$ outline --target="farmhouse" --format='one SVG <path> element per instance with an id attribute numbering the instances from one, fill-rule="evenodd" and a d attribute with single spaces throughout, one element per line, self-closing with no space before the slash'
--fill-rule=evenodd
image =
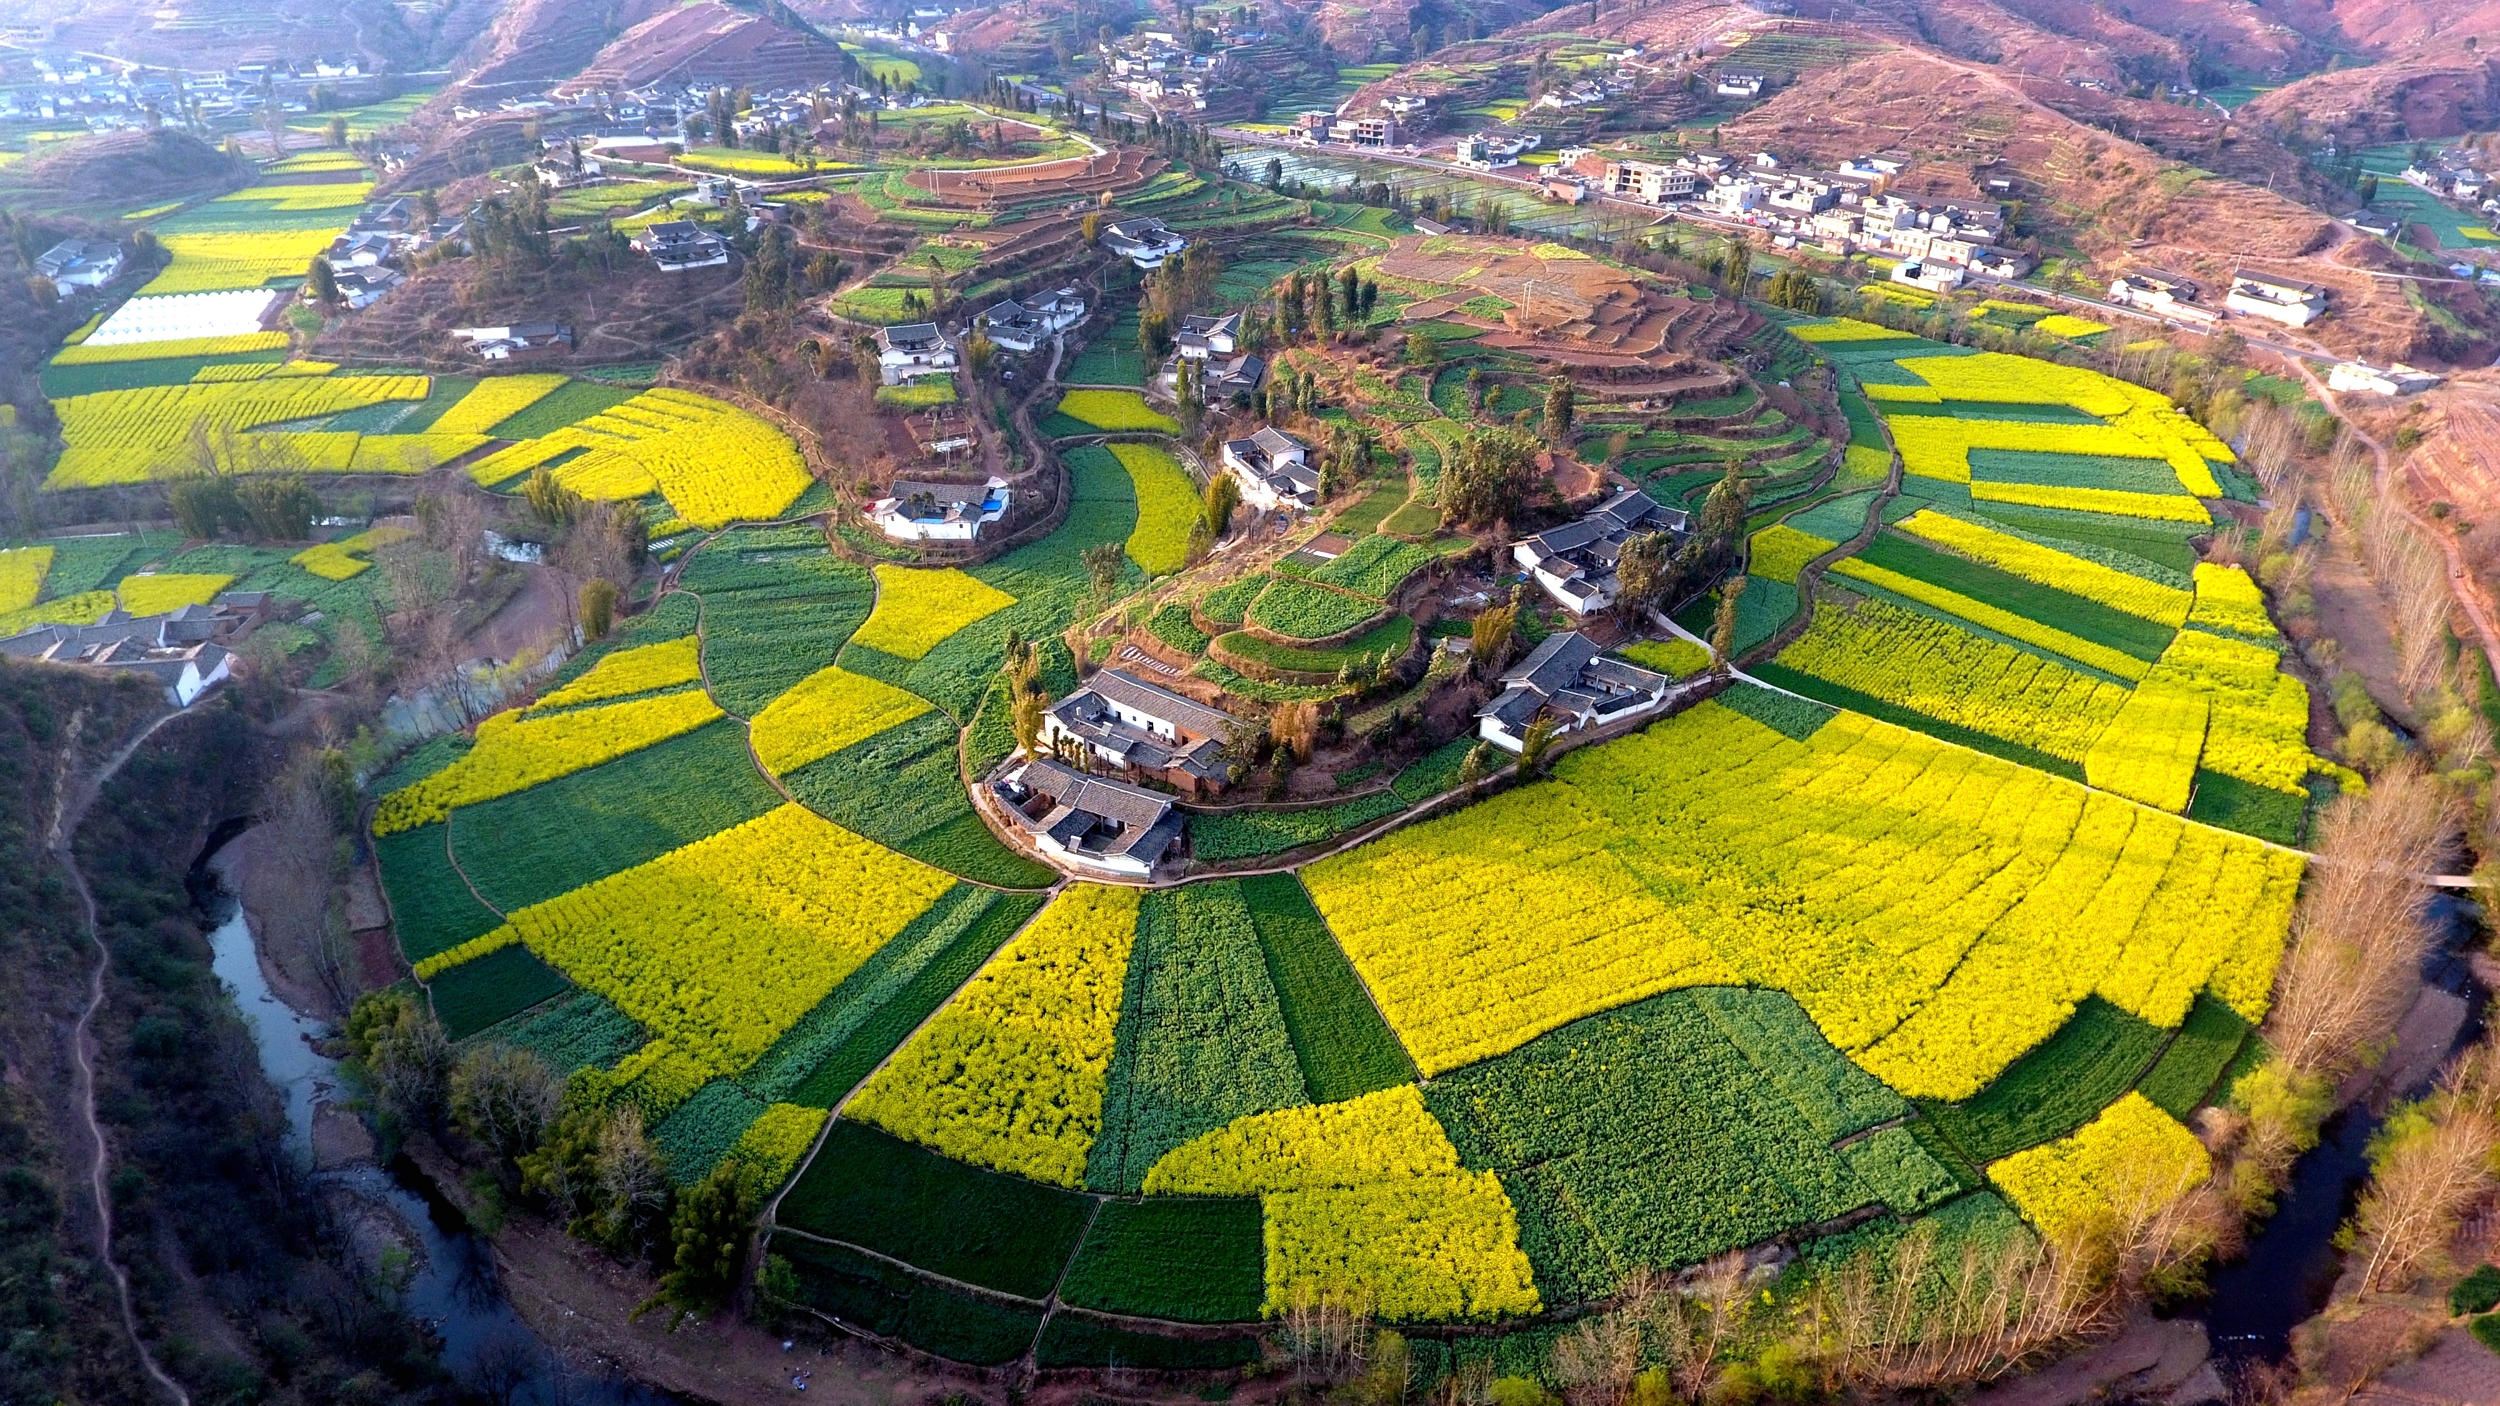
<path id="1" fill-rule="evenodd" d="M 895 481 L 887 496 L 872 501 L 867 508 L 868 519 L 891 539 L 902 540 L 970 542 L 976 540 L 983 527 L 1004 518 L 1012 495 L 1003 479 L 992 476 L 984 486 Z"/>
<path id="2" fill-rule="evenodd" d="M 1153 685 L 1118 669 L 1094 673 L 1084 687 L 1049 707 L 1042 724 L 1042 740 L 1053 750 L 1080 750 L 1102 765 L 1125 769 L 1131 776 L 1161 781 L 1192 797 L 1223 789 L 1231 767 L 1222 752 L 1237 722 L 1231 715 Z"/>
<path id="3" fill-rule="evenodd" d="M 405 281 L 404 275 L 394 269 L 382 267 L 370 267 L 339 272 L 334 275 L 334 283 L 341 301 L 351 310 L 361 310 L 378 301 L 393 288 Z"/>
<path id="4" fill-rule="evenodd" d="M 2440 384 L 2440 376 L 2397 362 L 2383 370 L 2359 361 L 2347 361 L 2333 366 L 2328 377 L 2329 389 L 2339 392 L 2363 391 L 2390 396 L 2411 395 Z"/>
<path id="5" fill-rule="evenodd" d="M 2279 322 L 2292 327 L 2304 327 L 2325 313 L 2327 306 L 2327 290 L 2319 285 L 2239 269 L 2234 275 L 2224 303 L 2230 310 Z"/>
<path id="6" fill-rule="evenodd" d="M 1689 516 L 1684 510 L 1663 507 L 1640 491 L 1627 489 L 1595 508 L 1579 521 L 1532 536 L 1514 545 L 1513 557 L 1551 597 L 1576 614 L 1587 614 L 1611 606 L 1620 585 L 1615 572 L 1623 546 L 1634 534 L 1663 531 L 1680 536 L 1689 530 Z"/>
<path id="7" fill-rule="evenodd" d="M 1082 322 L 1087 309 L 1077 289 L 1070 287 L 1023 302 L 1007 299 L 980 314 L 980 324 L 991 341 L 1004 348 L 1020 352 L 1033 352 L 1045 341 Z"/>
<path id="8" fill-rule="evenodd" d="M 57 295 L 65 297 L 77 289 L 99 287 L 111 281 L 120 272 L 124 259 L 121 247 L 116 242 L 69 239 L 57 244 L 36 259 L 36 271 L 39 276 L 52 280 Z"/>
<path id="9" fill-rule="evenodd" d="M 994 792 L 1043 854 L 1100 872 L 1144 879 L 1178 845 L 1184 825 L 1170 798 L 1134 786 L 1088 776 L 1053 760 L 1034 760 L 1017 767 L 994 782 Z"/>
<path id="10" fill-rule="evenodd" d="M 1175 340 L 1180 356 L 1201 361 L 1218 356 L 1229 357 L 1237 351 L 1240 315 L 1237 311 L 1217 317 L 1194 315 L 1185 316 Z"/>
<path id="11" fill-rule="evenodd" d="M 1128 258 L 1137 269 L 1149 271 L 1160 267 L 1164 260 L 1180 252 L 1188 241 L 1152 217 L 1133 217 L 1120 221 L 1107 223 L 1102 227 L 1098 241 L 1104 249 L 1118 256 Z"/>
<path id="12" fill-rule="evenodd" d="M 1241 481 L 1243 500 L 1255 507 L 1272 510 L 1288 507 L 1307 509 L 1317 506 L 1319 476 L 1309 462 L 1309 447 L 1296 438 L 1271 426 L 1262 428 L 1248 438 L 1226 441 L 1221 452 L 1224 465 Z"/>
<path id="13" fill-rule="evenodd" d="M 720 237 L 689 221 L 666 221 L 650 225 L 642 237 L 633 241 L 632 247 L 649 256 L 661 271 L 678 271 L 725 265 L 728 261 L 728 247 Z"/>
<path id="14" fill-rule="evenodd" d="M 1523 750 L 1525 733 L 1540 714 L 1554 719 L 1561 734 L 1641 715 L 1663 704 L 1670 681 L 1665 675 L 1599 654 L 1598 646 L 1576 630 L 1551 636 L 1499 677 L 1504 690 L 1477 712 L 1480 737 L 1514 754 Z"/>
<path id="15" fill-rule="evenodd" d="M 958 365 L 958 352 L 934 323 L 914 323 L 881 328 L 876 335 L 882 384 L 890 386 L 903 384 L 916 376 L 933 372 L 952 372 Z"/>
<path id="16" fill-rule="evenodd" d="M 562 324 L 540 322 L 511 324 L 497 327 L 454 328 L 451 335 L 469 342 L 471 351 L 485 361 L 504 363 L 545 359 L 566 354 L 573 344 L 573 328 Z"/>
<path id="17" fill-rule="evenodd" d="M 157 683 L 175 706 L 186 707 L 231 673 L 233 655 L 227 645 L 241 637 L 267 613 L 271 602 L 266 592 L 228 592 L 210 605 L 188 605 L 168 614 L 135 618 L 117 609 L 93 625 L 40 624 L 0 642 L 0 656 L 83 667 L 134 672 Z"/>
<path id="18" fill-rule="evenodd" d="M 2201 290 L 2195 282 L 2183 276 L 2158 270 L 2147 269 L 2125 274 L 2112 282 L 2108 300 L 2121 306 L 2135 307 L 2158 315 L 2204 324 L 2211 324 L 2218 317 L 2211 309 L 2195 305 Z"/>

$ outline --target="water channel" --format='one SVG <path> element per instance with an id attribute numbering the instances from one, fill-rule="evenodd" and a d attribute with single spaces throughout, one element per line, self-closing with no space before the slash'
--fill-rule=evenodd
<path id="1" fill-rule="evenodd" d="M 464 1385 L 501 1391 L 513 1406 L 672 1406 L 676 1399 L 635 1383 L 590 1377 L 569 1366 L 528 1327 L 504 1298 L 490 1247 L 413 1166 L 403 1157 L 387 1168 L 368 1162 L 313 1174 L 314 1184 L 347 1192 L 388 1217 L 415 1256 L 398 1305 L 440 1340 L 442 1364 Z M 314 1046 L 332 1033 L 327 1025 L 291 1008 L 272 991 L 262 970 L 252 927 L 213 860 L 223 832 L 191 872 L 189 887 L 210 921 L 214 971 L 250 1028 L 264 1073 L 284 1098 L 287 1115 L 286 1148 L 302 1168 L 312 1167 L 312 1128 L 318 1105 L 345 1092 L 336 1064 Z"/>

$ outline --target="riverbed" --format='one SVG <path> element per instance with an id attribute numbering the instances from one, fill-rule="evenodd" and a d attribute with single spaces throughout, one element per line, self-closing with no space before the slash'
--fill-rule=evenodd
<path id="1" fill-rule="evenodd" d="M 379 1220 L 380 1239 L 404 1245 L 410 1256 L 398 1304 L 439 1339 L 443 1364 L 464 1384 L 522 1406 L 668 1406 L 677 1399 L 635 1383 L 588 1377 L 570 1367 L 529 1328 L 504 1297 L 491 1247 L 471 1231 L 461 1213 L 403 1158 L 387 1169 L 368 1160 L 312 1172 L 315 1186 L 348 1197 Z M 284 1098 L 287 1115 L 286 1149 L 306 1169 L 314 1168 L 313 1128 L 323 1106 L 349 1096 L 336 1062 L 315 1048 L 332 1033 L 326 1025 L 286 1005 L 267 983 L 248 916 L 211 858 L 204 858 L 194 886 L 208 911 L 214 971 L 250 1028 L 263 1072 Z"/>

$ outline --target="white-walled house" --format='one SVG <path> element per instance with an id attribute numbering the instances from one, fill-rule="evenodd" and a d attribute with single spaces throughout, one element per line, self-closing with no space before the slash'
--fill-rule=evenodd
<path id="1" fill-rule="evenodd" d="M 1043 856 L 1083 869 L 1130 878 L 1146 878 L 1179 843 L 1184 825 L 1170 798 L 1128 784 L 1086 775 L 1054 760 L 1038 759 L 1016 766 L 993 783 L 993 793 Z"/>
<path id="2" fill-rule="evenodd" d="M 1103 224 L 1097 241 L 1107 251 L 1130 260 L 1137 269 L 1148 271 L 1159 268 L 1166 259 L 1181 252 L 1187 245 L 1186 239 L 1153 217 L 1133 217 Z"/>
<path id="3" fill-rule="evenodd" d="M 2293 279 L 2281 278 L 2245 270 L 2235 271 L 2225 304 L 2230 310 L 2271 320 L 2293 327 L 2303 327 L 2325 314 L 2329 295 L 2325 287 Z"/>
<path id="4" fill-rule="evenodd" d="M 984 527 L 1005 517 L 1012 495 L 1004 479 L 992 477 L 984 485 L 940 484 L 897 480 L 886 495 L 868 504 L 865 516 L 886 535 L 893 540 L 968 542 L 976 540 Z"/>
<path id="5" fill-rule="evenodd" d="M 1077 289 L 1070 287 L 1023 301 L 1005 300 L 980 314 L 980 326 L 989 339 L 1000 347 L 1019 352 L 1031 352 L 1055 336 L 1083 322 L 1087 308 Z"/>
<path id="6" fill-rule="evenodd" d="M 1048 750 L 1088 756 L 1096 766 L 1119 768 L 1133 776 L 1161 781 L 1192 797 L 1222 789 L 1229 779 L 1230 764 L 1222 750 L 1240 722 L 1229 714 L 1154 685 L 1122 670 L 1098 670 L 1075 692 L 1051 705 L 1044 715 L 1040 738 Z"/>
<path id="7" fill-rule="evenodd" d="M 957 350 L 934 323 L 915 323 L 884 327 L 876 334 L 882 383 L 889 386 L 900 385 L 920 375 L 954 372 L 959 363 Z"/>
<path id="8" fill-rule="evenodd" d="M 1552 635 L 1501 675 L 1503 691 L 1477 712 L 1480 738 L 1514 754 L 1523 750 L 1526 733 L 1540 715 L 1554 718 L 1560 734 L 1643 715 L 1663 705 L 1670 682 L 1667 676 L 1600 653 L 1597 644 L 1575 631 Z"/>
<path id="9" fill-rule="evenodd" d="M 1626 489 L 1577 520 L 1514 543 L 1513 558 L 1548 595 L 1575 614 L 1586 615 L 1611 606 L 1619 589 L 1617 572 L 1622 546 L 1634 533 L 1665 532 L 1680 536 L 1689 529 L 1689 515 L 1682 510 L 1664 507 L 1637 490 Z"/>
<path id="10" fill-rule="evenodd" d="M 35 265 L 37 274 L 52 281 L 57 295 L 65 297 L 77 289 L 103 286 L 119 274 L 124 262 L 122 247 L 116 242 L 71 239 L 60 242 L 38 257 Z"/>
<path id="11" fill-rule="evenodd" d="M 1264 427 L 1248 438 L 1225 441 L 1222 452 L 1222 464 L 1240 482 L 1243 501 L 1264 511 L 1288 508 L 1309 509 L 1317 506 L 1319 481 L 1317 470 L 1309 463 L 1309 447 L 1293 436 L 1271 427 Z"/>

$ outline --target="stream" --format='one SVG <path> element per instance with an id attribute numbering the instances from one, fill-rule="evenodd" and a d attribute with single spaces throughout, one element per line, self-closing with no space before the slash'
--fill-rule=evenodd
<path id="1" fill-rule="evenodd" d="M 387 1168 L 368 1162 L 312 1174 L 317 1185 L 347 1192 L 396 1222 L 397 1237 L 416 1253 L 397 1303 L 440 1341 L 442 1363 L 461 1383 L 515 1406 L 672 1406 L 676 1399 L 631 1382 L 590 1377 L 569 1366 L 526 1325 L 503 1296 L 490 1246 L 470 1230 L 461 1213 L 402 1156 Z M 222 830 L 192 872 L 190 888 L 212 924 L 213 970 L 250 1028 L 264 1073 L 286 1100 L 288 1150 L 301 1167 L 312 1167 L 312 1129 L 317 1106 L 345 1089 L 334 1060 L 320 1054 L 313 1043 L 331 1035 L 330 1027 L 291 1008 L 272 991 L 263 972 L 249 920 L 214 862 L 215 848 L 231 835 Z"/>
<path id="2" fill-rule="evenodd" d="M 2442 940 L 2424 960 L 2425 985 L 2464 1000 L 2465 1020 L 2428 1074 L 2391 1093 L 2339 1111 L 2324 1126 L 2319 1144 L 2296 1162 L 2277 1209 L 2250 1238 L 2245 1254 L 2210 1274 L 2210 1296 L 2193 1314 L 2205 1322 L 2215 1355 L 2227 1361 L 2277 1360 L 2287 1352 L 2293 1328 L 2325 1307 L 2344 1269 L 2344 1254 L 2334 1243 L 2336 1232 L 2352 1214 L 2369 1171 L 2367 1149 L 2390 1104 L 2427 1093 L 2448 1056 L 2481 1037 L 2486 993 L 2461 955 L 2478 934 L 2472 906 L 2442 892 L 2432 899 L 2431 915 Z"/>

